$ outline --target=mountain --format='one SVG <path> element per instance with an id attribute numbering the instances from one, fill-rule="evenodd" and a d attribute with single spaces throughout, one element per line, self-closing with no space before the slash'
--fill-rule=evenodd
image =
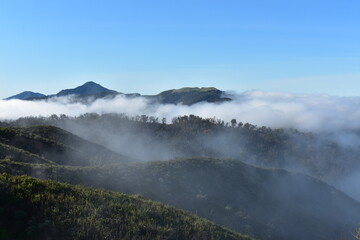
<path id="1" fill-rule="evenodd" d="M 251 240 L 234 232 L 225 229 L 198 217 L 193 216 L 186 212 L 135 196 L 112 192 L 62 184 L 51 181 L 41 181 L 26 176 L 18 177 L 2 174 L 0 178 L 0 239 L 16 239 L 21 240 L 46 239 L 59 240 L 85 239 L 89 240 L 106 239 L 137 239 L 141 240 L 164 239 L 170 239 L 179 240 L 183 239 L 236 240 Z"/>
<path id="2" fill-rule="evenodd" d="M 41 126 L 26 128 L 4 128 L 0 131 L 1 143 L 5 150 L 0 149 L 0 173 L 6 173 L 14 175 L 28 175 L 33 177 L 49 179 L 70 184 L 80 184 L 130 194 L 139 194 L 146 198 L 183 209 L 240 233 L 244 233 L 262 240 L 309 239 L 348 239 L 360 221 L 360 203 L 352 199 L 343 193 L 323 182 L 305 175 L 293 173 L 283 170 L 257 168 L 237 160 L 195 157 L 165 161 L 135 162 L 123 161 L 110 161 L 108 150 L 87 143 L 85 148 L 78 147 L 83 140 L 58 128 Z M 62 158 L 55 154 L 60 145 L 69 150 L 76 149 L 76 153 L 70 154 L 66 151 L 60 152 L 66 156 Z M 102 160 L 93 162 L 93 158 Z"/>
<path id="3" fill-rule="evenodd" d="M 156 95 L 152 96 L 148 96 L 149 98 L 157 101 L 164 104 L 179 104 L 190 105 L 201 102 L 222 102 L 232 100 L 228 97 L 224 97 L 225 93 L 224 92 L 212 87 L 207 88 L 201 87 L 203 88 L 199 88 L 186 88 L 174 89 L 162 92 Z"/>
<path id="4" fill-rule="evenodd" d="M 225 92 L 212 87 L 206 88 L 188 88 L 190 87 L 164 91 L 156 95 L 142 95 L 138 93 L 130 93 L 126 94 L 118 92 L 117 91 L 108 89 L 94 82 L 90 81 L 76 88 L 62 90 L 56 94 L 47 96 L 39 93 L 26 92 L 4 99 L 7 100 L 13 99 L 30 100 L 42 100 L 57 97 L 72 95 L 74 95 L 73 101 L 87 103 L 100 98 L 108 98 L 114 97 L 120 94 L 128 98 L 143 97 L 152 101 L 164 104 L 179 104 L 190 105 L 202 102 L 219 102 L 230 101 L 231 99 Z"/>
<path id="5" fill-rule="evenodd" d="M 105 88 L 98 84 L 90 81 L 91 82 L 87 82 L 81 86 L 77 87 L 73 89 L 67 89 L 63 90 L 56 94 L 56 96 L 76 95 L 98 95 L 105 94 L 103 95 L 110 94 L 116 94 L 119 92 Z"/>
<path id="6" fill-rule="evenodd" d="M 24 100 L 40 98 L 47 96 L 45 95 L 40 93 L 28 91 L 25 91 L 21 93 L 7 98 L 5 98 L 5 100 L 9 100 L 14 99 Z"/>

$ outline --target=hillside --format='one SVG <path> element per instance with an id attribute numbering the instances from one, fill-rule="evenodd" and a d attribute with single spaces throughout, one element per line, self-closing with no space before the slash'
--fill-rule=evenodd
<path id="1" fill-rule="evenodd" d="M 33 126 L 35 127 L 21 128 L 0 128 L 0 152 L 0 158 L 4 158 L 7 157 L 15 161 L 39 163 L 53 163 L 65 165 L 84 166 L 91 166 L 118 163 L 124 161 L 130 161 L 131 159 L 111 151 L 100 145 L 92 143 L 63 130 L 55 127 L 45 126 Z"/>
<path id="2" fill-rule="evenodd" d="M 251 166 L 240 161 L 245 159 L 227 160 L 215 158 L 207 158 L 195 157 L 166 161 L 135 162 L 117 161 L 108 161 L 108 156 L 118 155 L 97 144 L 93 144 L 56 127 L 37 126 L 21 128 L 0 128 L 0 172 L 15 175 L 25 175 L 72 184 L 79 184 L 131 194 L 139 194 L 144 197 L 186 210 L 240 233 L 244 233 L 259 239 L 295 239 L 351 239 L 351 234 L 360 222 L 360 203 L 334 188 L 320 181 L 305 175 L 292 173 L 284 170 L 264 169 Z M 60 156 L 67 156 L 66 161 L 56 155 L 48 155 L 49 149 L 55 149 L 59 147 L 66 149 L 76 149 L 76 155 L 67 155 L 67 151 L 59 152 Z M 132 144 L 140 150 L 143 145 Z M 95 157 L 102 160 L 98 162 L 91 161 Z M 83 159 L 83 164 L 78 164 L 79 159 Z"/>
<path id="3" fill-rule="evenodd" d="M 227 97 L 222 97 L 225 93 L 215 88 L 182 88 L 178 89 L 174 89 L 165 91 L 153 96 L 148 97 L 157 101 L 164 104 L 179 104 L 190 105 L 201 102 L 217 102 L 230 101 L 231 99 Z"/>
<path id="4" fill-rule="evenodd" d="M 134 196 L 102 190 L 97 190 L 76 186 L 61 184 L 51 181 L 42 181 L 27 177 L 14 177 L 2 174 L 0 178 L 0 239 L 16 239 L 20 240 L 65 239 L 73 240 L 112 239 L 205 239 L 243 240 L 249 239 L 180 210 Z"/>
<path id="5" fill-rule="evenodd" d="M 57 165 L 20 163 L 7 160 L 0 161 L 0 171 L 16 175 L 26 174 L 37 177 L 50 179 L 73 184 L 82 184 L 132 194 L 139 194 L 147 198 L 165 203 L 189 211 L 235 231 L 253 236 L 259 239 L 340 239 L 350 239 L 351 234 L 360 222 L 360 204 L 334 188 L 324 183 L 303 175 L 290 173 L 282 170 L 268 170 L 256 168 L 237 161 L 200 158 L 192 158 L 169 161 L 142 163 L 132 163 L 91 168 L 61 166 Z"/>
<path id="6" fill-rule="evenodd" d="M 156 160 L 164 160 L 196 156 L 207 156 L 217 158 L 226 158 L 239 159 L 253 165 L 268 168 L 279 168 L 303 173 L 325 181 L 333 185 L 355 172 L 360 170 L 360 162 L 357 158 L 360 154 L 360 148 L 343 144 L 336 136 L 324 133 L 306 133 L 291 129 L 275 129 L 253 125 L 248 123 L 236 122 L 236 119 L 229 123 L 213 118 L 203 118 L 193 115 L 176 117 L 171 120 L 172 124 L 167 124 L 154 117 L 145 115 L 130 117 L 123 114 L 85 114 L 78 117 L 69 117 L 65 115 L 58 116 L 54 115 L 48 118 L 32 117 L 19 119 L 13 122 L 0 122 L 0 126 L 21 126 L 44 125 L 54 125 L 80 136 L 84 139 L 95 142 L 117 152 L 143 161 Z M 352 136 L 360 138 L 360 132 L 351 132 Z M 347 191 L 348 195 L 355 191 Z M 350 133 L 344 133 L 345 137 Z"/>
<path id="7" fill-rule="evenodd" d="M 132 164 L 126 167 L 122 166 L 103 167 L 100 171 L 105 178 L 95 180 L 92 184 L 118 191 L 140 194 L 148 198 L 191 211 L 220 225 L 228 227 L 238 232 L 245 233 L 260 239 L 337 239 L 341 237 L 350 237 L 350 229 L 355 229 L 360 221 L 360 204 L 334 188 L 309 177 L 280 170 L 266 170 L 252 167 L 237 161 L 196 158 L 171 161 L 151 162 L 143 164 Z M 100 174 L 96 169 L 93 174 Z M 110 181 L 117 178 L 116 183 Z"/>

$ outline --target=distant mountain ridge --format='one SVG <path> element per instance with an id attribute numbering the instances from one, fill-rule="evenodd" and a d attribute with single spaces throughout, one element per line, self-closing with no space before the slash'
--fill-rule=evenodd
<path id="1" fill-rule="evenodd" d="M 46 95 L 39 93 L 29 92 L 25 92 L 9 97 L 3 100 L 19 99 L 22 100 L 41 100 L 56 97 L 60 97 L 74 95 L 74 101 L 85 102 L 105 97 L 109 98 L 121 95 L 131 98 L 138 97 L 143 97 L 155 102 L 166 104 L 179 104 L 190 105 L 202 102 L 212 102 L 210 103 L 229 101 L 232 99 L 228 96 L 226 96 L 225 92 L 213 87 L 189 87 L 164 91 L 156 95 L 143 95 L 136 93 L 125 94 L 117 91 L 106 88 L 94 82 L 90 81 L 82 85 L 72 89 L 65 89 L 53 95 Z"/>
<path id="2" fill-rule="evenodd" d="M 112 94 L 116 94 L 119 92 L 112 90 L 108 89 L 94 82 L 90 81 L 91 82 L 87 82 L 81 86 L 77 87 L 73 89 L 69 89 L 61 90 L 58 94 L 57 92 L 56 96 L 63 96 L 75 94 L 76 95 L 88 95 L 106 93 Z"/>
<path id="3" fill-rule="evenodd" d="M 181 103 L 187 105 L 191 105 L 200 102 L 219 102 L 228 101 L 232 100 L 228 97 L 223 97 L 224 92 L 213 87 L 206 88 L 204 87 L 200 88 L 196 87 L 194 88 L 185 88 L 175 89 L 164 91 L 152 97 L 156 99 L 160 102 L 166 104 L 176 104 Z"/>
<path id="4" fill-rule="evenodd" d="M 34 98 L 39 98 L 46 97 L 46 95 L 43 95 L 45 94 L 29 91 L 25 91 L 23 92 L 18 94 L 7 98 L 5 98 L 5 100 L 9 100 L 14 99 L 24 100 Z"/>

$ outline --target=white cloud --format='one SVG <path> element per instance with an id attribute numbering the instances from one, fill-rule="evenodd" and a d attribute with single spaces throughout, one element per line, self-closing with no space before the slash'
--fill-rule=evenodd
<path id="1" fill-rule="evenodd" d="M 145 114 L 161 118 L 166 117 L 168 121 L 177 116 L 193 114 L 203 117 L 214 117 L 229 121 L 234 118 L 239 122 L 248 122 L 260 126 L 295 128 L 306 131 L 341 130 L 348 130 L 360 128 L 360 97 L 340 97 L 325 95 L 295 94 L 276 92 L 251 91 L 233 95 L 234 100 L 230 102 L 220 103 L 201 103 L 190 106 L 181 105 L 159 104 L 154 104 L 143 98 L 133 98 L 129 99 L 122 96 L 119 96 L 113 99 L 100 99 L 88 104 L 78 103 L 74 103 L 71 98 L 56 98 L 45 101 L 22 101 L 20 100 L 0 101 L 0 119 L 3 120 L 29 116 L 48 116 L 52 114 L 65 114 L 71 116 L 75 116 L 89 112 L 100 113 L 124 113 L 131 116 Z"/>

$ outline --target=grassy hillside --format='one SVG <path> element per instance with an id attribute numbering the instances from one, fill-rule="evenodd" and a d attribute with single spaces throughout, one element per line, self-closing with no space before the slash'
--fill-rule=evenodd
<path id="1" fill-rule="evenodd" d="M 41 126 L 28 128 L 2 128 L 0 132 L 0 173 L 6 173 L 14 175 L 25 175 L 72 184 L 79 184 L 131 194 L 139 194 L 144 197 L 187 210 L 202 217 L 241 233 L 245 233 L 260 239 L 311 239 L 352 239 L 351 234 L 360 222 L 360 204 L 334 188 L 322 182 L 304 175 L 291 173 L 283 170 L 273 170 L 257 168 L 238 161 L 197 157 L 167 161 L 137 162 L 106 161 L 108 155 L 116 154 L 96 144 L 92 144 L 58 128 Z M 66 151 L 58 153 L 61 158 L 64 154 L 69 158 L 64 162 L 48 154 L 49 149 L 54 149 L 58 147 L 77 150 L 77 155 L 66 155 Z M 96 164 L 89 161 L 95 154 L 101 161 Z M 77 164 L 78 159 L 84 159 L 84 165 Z M 95 153 L 90 151 L 91 147 L 99 150 Z"/>
<path id="2" fill-rule="evenodd" d="M 192 158 L 169 161 L 142 163 L 134 163 L 97 167 L 75 167 L 44 164 L 37 164 L 17 163 L 6 160 L 0 161 L 0 171 L 16 175 L 25 174 L 75 184 L 79 183 L 126 193 L 139 194 L 147 198 L 169 204 L 178 208 L 185 209 L 230 229 L 262 239 L 350 239 L 352 231 L 360 221 L 360 204 L 333 188 L 321 182 L 300 174 L 293 174 L 280 170 L 268 170 L 256 168 L 237 161 L 200 158 Z"/>
<path id="3" fill-rule="evenodd" d="M 157 95 L 149 97 L 155 99 L 161 103 L 168 104 L 179 104 L 190 105 L 201 102 L 217 102 L 230 101 L 230 98 L 223 97 L 223 92 L 215 88 L 209 87 L 211 88 L 185 88 L 169 90 L 160 93 Z"/>
<path id="4" fill-rule="evenodd" d="M 166 119 L 160 119 L 146 115 L 130 117 L 123 114 L 85 114 L 77 117 L 59 116 L 54 115 L 48 118 L 35 117 L 23 118 L 13 122 L 0 122 L 3 127 L 11 126 L 54 125 L 76 134 L 86 139 L 107 147 L 112 150 L 140 160 L 166 160 L 170 159 L 197 156 L 210 156 L 216 158 L 227 158 L 240 159 L 254 165 L 269 168 L 281 168 L 293 171 L 299 171 L 324 180 L 329 183 L 336 184 L 356 171 L 360 171 L 360 162 L 358 158 L 360 150 L 354 141 L 353 146 L 341 143 L 338 136 L 328 133 L 303 133 L 295 130 L 283 129 L 274 129 L 256 126 L 246 123 L 238 122 L 234 119 L 229 123 L 213 118 L 203 118 L 193 115 L 177 117 L 171 120 L 172 124 L 165 124 Z M 341 136 L 349 136 L 360 137 L 360 131 L 356 132 L 343 132 Z"/>
<path id="5" fill-rule="evenodd" d="M 55 163 L 63 165 L 86 166 L 92 166 L 117 163 L 124 161 L 130 161 L 131 159 L 113 152 L 100 145 L 90 142 L 58 128 L 50 126 L 34 126 L 36 127 L 20 128 L 0 128 L 0 158 L 9 157 L 15 161 L 45 163 Z"/>
<path id="6" fill-rule="evenodd" d="M 223 160 L 202 158 L 191 158 L 171 161 L 153 162 L 125 167 L 105 167 L 101 170 L 110 178 L 103 180 L 103 186 L 115 190 L 133 193 L 139 193 L 146 197 L 188 210 L 217 223 L 228 227 L 239 232 L 246 233 L 261 239 L 338 239 L 342 237 L 350 237 L 350 229 L 354 229 L 360 221 L 360 204 L 342 193 L 324 183 L 303 175 L 295 174 L 280 170 L 265 170 L 249 166 L 238 161 Z M 118 183 L 112 184 L 110 179 L 117 179 Z"/>
<path id="7" fill-rule="evenodd" d="M 103 190 L 90 189 L 79 186 L 72 186 L 49 181 L 40 181 L 26 176 L 16 177 L 2 174 L 0 178 L 0 239 L 84 239 L 88 240 L 95 239 L 209 239 L 239 240 L 247 238 L 177 209 L 137 197 Z"/>
<path id="8" fill-rule="evenodd" d="M 25 150 L 1 143 L 0 144 L 0 159 L 3 158 L 7 158 L 11 159 L 15 161 L 30 163 L 50 163 L 55 164 L 55 163 L 40 156 L 29 152 Z"/>

